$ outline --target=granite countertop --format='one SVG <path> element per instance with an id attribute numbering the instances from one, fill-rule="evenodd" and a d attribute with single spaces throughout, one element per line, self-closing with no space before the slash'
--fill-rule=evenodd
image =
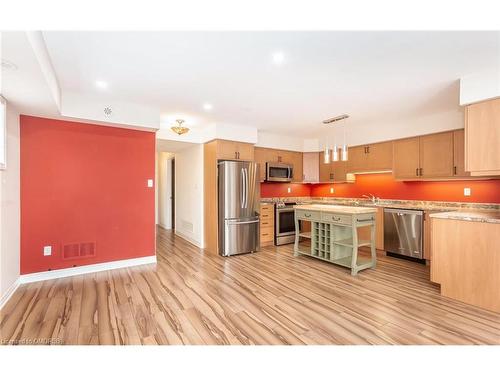
<path id="1" fill-rule="evenodd" d="M 493 211 L 485 211 L 487 210 L 477 211 L 466 210 L 462 211 L 458 211 L 435 213 L 428 215 L 433 218 L 447 219 L 456 220 L 469 221 L 480 222 L 495 223 L 500 224 L 500 211 L 497 210 Z"/>
<path id="2" fill-rule="evenodd" d="M 404 200 L 386 199 L 379 199 L 374 204 L 371 200 L 358 198 L 339 198 L 327 197 L 323 198 L 307 197 L 287 197 L 285 198 L 264 198 L 260 201 L 269 203 L 282 202 L 295 202 L 299 204 L 350 205 L 348 206 L 371 207 L 384 207 L 388 208 L 417 209 L 427 211 L 475 211 L 484 210 L 500 212 L 500 204 L 480 203 L 451 202 L 433 201 Z"/>
<path id="3" fill-rule="evenodd" d="M 324 212 L 342 213 L 347 214 L 355 214 L 372 213 L 376 212 L 376 208 L 355 206 L 332 205 L 326 204 L 303 204 L 299 205 L 292 206 L 296 209 L 306 210 L 310 210 Z"/>

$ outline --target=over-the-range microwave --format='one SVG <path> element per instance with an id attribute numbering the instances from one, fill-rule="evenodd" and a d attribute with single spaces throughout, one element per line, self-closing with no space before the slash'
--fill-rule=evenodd
<path id="1" fill-rule="evenodd" d="M 266 181 L 281 182 L 291 182 L 293 177 L 293 165 L 281 163 L 266 162 Z"/>

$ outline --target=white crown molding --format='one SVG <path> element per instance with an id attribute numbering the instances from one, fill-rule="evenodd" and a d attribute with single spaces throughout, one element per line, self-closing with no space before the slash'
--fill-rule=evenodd
<path id="1" fill-rule="evenodd" d="M 15 281 L 0 298 L 0 309 L 2 309 L 7 302 L 12 296 L 16 290 L 17 290 L 21 283 L 20 282 L 20 278 L 17 278 Z"/>
<path id="2" fill-rule="evenodd" d="M 115 269 L 135 266 L 155 263 L 157 262 L 156 255 L 154 256 L 149 256 L 129 259 L 95 264 L 83 266 L 50 271 L 41 272 L 21 275 L 19 280 L 21 284 L 29 283 L 47 280 L 80 275 L 90 273 L 106 271 Z"/>

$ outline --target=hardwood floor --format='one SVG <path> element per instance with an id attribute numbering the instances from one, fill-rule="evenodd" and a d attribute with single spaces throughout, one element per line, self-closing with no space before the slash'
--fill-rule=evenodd
<path id="1" fill-rule="evenodd" d="M 352 277 L 347 269 L 303 256 L 294 259 L 291 246 L 268 247 L 255 254 L 224 258 L 208 254 L 169 232 L 158 228 L 158 265 L 142 266 L 24 285 L 19 288 L 0 313 L 0 336 L 2 343 L 81 344 L 500 344 L 500 315 L 439 296 L 438 286 L 429 282 L 429 267 L 407 261 L 381 256 L 376 269 L 363 271 L 356 277 Z"/>

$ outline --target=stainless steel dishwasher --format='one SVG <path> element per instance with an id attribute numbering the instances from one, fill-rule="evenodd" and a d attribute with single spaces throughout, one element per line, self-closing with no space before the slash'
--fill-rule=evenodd
<path id="1" fill-rule="evenodd" d="M 399 209 L 391 208 L 384 208 L 384 250 L 390 254 L 387 255 L 395 254 L 418 259 L 423 259 L 423 210 L 417 210 Z"/>

